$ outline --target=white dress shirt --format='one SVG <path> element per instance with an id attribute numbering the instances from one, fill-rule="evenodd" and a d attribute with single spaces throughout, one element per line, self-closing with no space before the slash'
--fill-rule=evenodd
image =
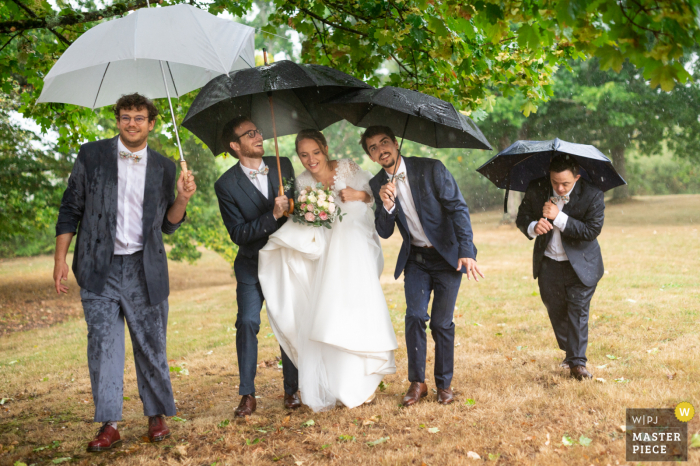
<path id="1" fill-rule="evenodd" d="M 405 180 L 395 180 L 397 191 L 397 198 L 401 203 L 403 211 L 405 215 L 411 237 L 411 244 L 418 247 L 433 247 L 428 239 L 420 222 L 418 214 L 415 205 L 410 186 L 405 162 L 402 160 L 396 174 L 397 176 L 404 172 Z M 396 208 L 395 204 L 390 210 L 386 211 L 392 215 Z M 391 174 L 385 170 L 389 179 L 391 179 Z"/>
<path id="2" fill-rule="evenodd" d="M 558 214 L 553 221 L 553 234 L 545 251 L 545 256 L 557 261 L 568 261 L 568 257 L 565 252 L 561 238 L 561 233 L 566 227 L 568 216 L 562 210 L 565 204 L 563 200 L 559 200 L 556 204 L 559 210 Z M 532 238 L 539 236 L 533 231 L 538 221 L 532 221 L 528 228 L 528 235 Z M 575 182 L 573 187 L 568 193 L 564 194 L 569 197 L 575 186 Z"/>
<path id="3" fill-rule="evenodd" d="M 259 173 L 254 177 L 256 178 L 251 178 L 251 173 L 255 171 L 255 170 L 246 167 L 241 164 L 241 167 L 245 175 L 249 178 L 252 183 L 261 193 L 267 200 L 268 196 L 268 175 L 263 175 Z M 263 170 L 266 166 L 262 159 L 258 170 L 259 171 Z"/>
<path id="4" fill-rule="evenodd" d="M 114 255 L 128 255 L 143 250 L 143 207 L 146 176 L 147 158 L 147 146 L 141 150 L 132 153 L 142 157 L 138 163 L 131 159 L 125 159 L 118 155 L 121 151 L 131 152 L 123 144 L 119 137 L 117 150 L 118 164 L 118 204 L 116 236 Z"/>

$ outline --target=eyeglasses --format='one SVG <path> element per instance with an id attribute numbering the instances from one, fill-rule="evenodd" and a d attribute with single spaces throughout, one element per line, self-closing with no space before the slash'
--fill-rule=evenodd
<path id="1" fill-rule="evenodd" d="M 121 116 L 120 117 L 120 121 L 124 124 L 128 124 L 131 122 L 132 118 L 136 124 L 139 125 L 143 124 L 147 119 L 146 117 L 139 115 L 138 115 L 134 117 L 133 118 L 127 115 L 123 115 Z"/>
<path id="2" fill-rule="evenodd" d="M 387 149 L 393 142 L 390 138 L 385 138 L 380 141 L 378 145 L 374 145 L 369 148 L 369 151 L 371 155 L 375 155 L 376 154 L 380 151 L 384 149 Z"/>
<path id="3" fill-rule="evenodd" d="M 261 130 L 255 129 L 256 130 L 251 130 L 244 133 L 236 137 L 236 140 L 240 140 L 243 136 L 247 135 L 249 139 L 254 139 L 258 133 L 262 138 L 263 134 Z"/>

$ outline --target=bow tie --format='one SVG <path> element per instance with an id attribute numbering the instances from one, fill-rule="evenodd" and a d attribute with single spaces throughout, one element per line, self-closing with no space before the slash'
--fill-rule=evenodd
<path id="1" fill-rule="evenodd" d="M 407 180 L 406 179 L 406 174 L 405 172 L 401 172 L 393 177 L 394 180 L 403 181 Z M 389 176 L 390 181 L 392 177 L 389 174 Z"/>
<path id="2" fill-rule="evenodd" d="M 138 163 L 143 157 L 144 156 L 134 154 L 130 152 L 126 151 L 121 151 L 120 150 L 119 155 L 122 159 L 130 159 L 134 160 L 134 163 Z"/>
<path id="3" fill-rule="evenodd" d="M 565 196 L 554 196 L 550 197 L 550 201 L 554 202 L 552 203 L 558 203 L 556 202 L 563 201 L 565 205 L 566 204 L 569 202 L 570 198 L 568 195 L 563 195 Z"/>
<path id="4" fill-rule="evenodd" d="M 258 175 L 267 175 L 269 172 L 269 167 L 265 166 L 263 169 L 259 170 L 254 170 L 249 173 L 251 180 L 255 180 L 256 179 Z"/>

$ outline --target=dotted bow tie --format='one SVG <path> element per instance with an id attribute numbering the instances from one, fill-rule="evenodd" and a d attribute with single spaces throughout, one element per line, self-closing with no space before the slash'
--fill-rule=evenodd
<path id="1" fill-rule="evenodd" d="M 401 172 L 393 177 L 394 180 L 399 181 L 405 181 L 406 177 L 406 173 L 405 172 Z M 391 180 L 391 176 L 389 176 L 390 181 Z"/>
<path id="2" fill-rule="evenodd" d="M 258 175 L 267 175 L 269 172 L 269 167 L 265 166 L 262 170 L 254 170 L 249 173 L 249 175 L 252 180 L 256 179 Z"/>
<path id="3" fill-rule="evenodd" d="M 120 150 L 119 155 L 122 159 L 130 159 L 134 160 L 134 163 L 138 163 L 143 157 L 144 156 L 137 155 L 127 151 L 121 151 Z"/>
<path id="4" fill-rule="evenodd" d="M 565 205 L 566 204 L 568 203 L 570 199 L 568 195 L 563 195 L 565 196 L 553 196 L 549 199 L 554 203 L 558 203 L 556 202 L 563 201 Z"/>

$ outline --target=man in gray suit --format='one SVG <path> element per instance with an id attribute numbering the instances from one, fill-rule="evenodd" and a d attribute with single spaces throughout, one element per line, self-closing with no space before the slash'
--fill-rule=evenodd
<path id="1" fill-rule="evenodd" d="M 175 163 L 147 146 L 147 139 L 154 126 L 158 111 L 151 101 L 137 93 L 120 97 L 114 108 L 119 135 L 113 138 L 88 143 L 81 146 L 61 202 L 57 224 L 54 278 L 57 293 L 67 292 L 67 286 L 61 282 L 67 278 L 69 272 L 66 257 L 73 236 L 77 233 L 72 270 L 81 289 L 81 297 L 88 329 L 88 361 L 95 411 L 94 421 L 103 423 L 95 439 L 88 444 L 88 451 L 96 452 L 110 449 L 121 442 L 117 427 L 122 415 L 125 346 L 124 323 L 126 319 L 132 341 L 139 392 L 149 424 L 148 436 L 154 443 L 171 435 L 163 417 L 176 415 L 166 353 L 166 337 L 169 288 L 167 261 L 161 233 L 172 234 L 185 219 L 187 203 L 197 189 L 191 173 L 182 172 L 177 180 Z"/>
<path id="2" fill-rule="evenodd" d="M 590 304 L 598 282 L 604 274 L 602 255 L 597 239 L 603 227 L 605 205 L 603 192 L 597 187 L 581 178 L 579 165 L 574 158 L 567 155 L 557 155 L 551 161 L 548 176 L 530 182 L 518 212 L 516 223 L 519 229 L 530 239 L 535 239 L 533 255 L 533 275 L 538 281 L 541 296 L 548 313 L 559 347 L 567 353 L 561 367 L 568 367 L 572 378 L 580 380 L 592 378 L 592 374 L 586 369 L 586 352 L 588 341 L 588 324 Z"/>

